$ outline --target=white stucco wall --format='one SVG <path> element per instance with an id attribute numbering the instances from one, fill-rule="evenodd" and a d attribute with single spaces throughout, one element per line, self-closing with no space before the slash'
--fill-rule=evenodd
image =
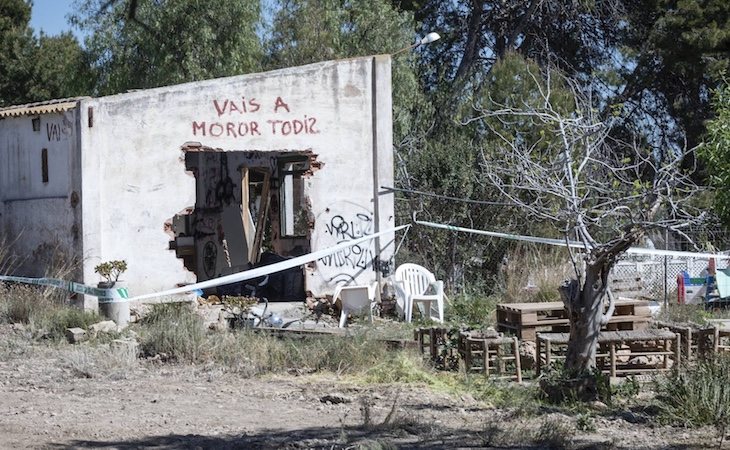
<path id="1" fill-rule="evenodd" d="M 92 268 L 102 260 L 125 259 L 129 266 L 126 278 L 134 294 L 148 293 L 196 281 L 195 277 L 167 247 L 170 237 L 163 225 L 176 214 L 195 204 L 195 178 L 185 172 L 181 149 L 184 142 L 193 141 L 226 151 L 253 150 L 311 150 L 323 165 L 307 180 L 306 188 L 315 222 L 312 238 L 312 251 L 373 231 L 373 150 L 379 151 L 379 185 L 392 185 L 392 161 L 390 59 L 386 57 L 370 57 L 320 63 L 266 73 L 211 80 L 82 101 L 80 107 L 81 121 L 84 265 L 85 282 L 97 281 Z M 312 264 L 307 270 L 307 289 L 318 295 L 332 291 L 333 281 L 353 277 L 360 282 L 372 281 L 375 277 L 370 265 L 374 249 L 373 245 Z M 394 226 L 392 197 L 381 198 L 381 230 Z M 377 102 L 373 101 L 373 92 L 377 92 Z M 373 81 L 374 68 L 378 79 Z"/>
<path id="2" fill-rule="evenodd" d="M 78 199 L 78 186 L 75 182 L 78 167 L 77 162 L 78 152 L 76 127 L 76 111 L 72 109 L 64 112 L 3 118 L 0 122 L 0 230 L 12 244 L 12 250 L 19 258 L 13 272 L 30 276 L 44 276 L 49 265 L 65 259 L 67 263 L 80 256 L 81 240 L 80 206 L 77 201 L 72 202 L 72 192 L 76 191 L 74 198 Z M 48 182 L 42 181 L 42 150 L 47 148 L 48 162 Z M 39 129 L 34 131 L 32 123 L 33 118 L 40 118 Z"/>

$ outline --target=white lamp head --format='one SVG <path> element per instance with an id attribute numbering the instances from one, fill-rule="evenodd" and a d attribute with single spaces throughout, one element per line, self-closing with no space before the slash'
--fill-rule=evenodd
<path id="1" fill-rule="evenodd" d="M 419 45 L 421 45 L 428 44 L 440 39 L 440 35 L 438 33 L 434 32 L 430 32 L 420 40 Z"/>

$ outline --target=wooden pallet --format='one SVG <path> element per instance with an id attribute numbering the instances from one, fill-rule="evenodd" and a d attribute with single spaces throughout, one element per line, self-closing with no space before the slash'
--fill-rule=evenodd
<path id="1" fill-rule="evenodd" d="M 599 335 L 598 342 L 599 346 L 596 357 L 598 368 L 612 377 L 627 375 L 669 370 L 674 367 L 678 367 L 681 359 L 681 336 L 666 329 L 648 329 L 629 331 L 602 331 Z M 569 333 L 539 333 L 537 340 L 537 370 L 538 374 L 557 359 L 564 358 L 569 338 Z M 647 359 L 646 363 L 635 363 L 638 357 L 643 357 Z"/>
<path id="2" fill-rule="evenodd" d="M 521 339 L 535 341 L 537 332 L 569 332 L 569 324 L 568 313 L 562 302 L 539 302 L 537 303 L 520 303 L 498 304 L 496 309 L 498 331 L 514 334 Z M 616 306 L 612 317 L 604 328 L 609 331 L 632 330 L 640 330 L 648 328 L 651 321 L 651 313 L 648 302 L 640 300 L 621 299 L 616 301 Z"/>
<path id="3" fill-rule="evenodd" d="M 639 274 L 617 274 L 613 273 L 609 275 L 609 285 L 613 294 L 617 297 L 624 297 L 633 298 L 640 297 L 645 294 L 645 288 L 643 280 Z"/>

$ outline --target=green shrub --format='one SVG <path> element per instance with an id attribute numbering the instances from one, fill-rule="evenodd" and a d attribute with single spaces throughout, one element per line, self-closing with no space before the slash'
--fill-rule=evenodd
<path id="1" fill-rule="evenodd" d="M 696 363 L 683 370 L 675 372 L 659 380 L 656 387 L 657 399 L 660 409 L 660 420 L 665 422 L 693 427 L 712 425 L 722 429 L 730 425 L 730 357 L 722 356 L 717 358 Z"/>
<path id="2" fill-rule="evenodd" d="M 576 427 L 579 431 L 588 432 L 592 432 L 596 431 L 596 429 L 593 416 L 590 414 L 579 414 L 576 419 Z"/>
<path id="3" fill-rule="evenodd" d="M 202 318 L 194 312 L 188 304 L 169 303 L 155 305 L 144 319 L 140 331 L 140 349 L 143 354 L 151 356 L 162 355 L 170 359 L 178 361 L 197 362 L 203 360 L 206 351 L 210 346 Z"/>
<path id="4" fill-rule="evenodd" d="M 422 383 L 433 386 L 441 384 L 432 370 L 426 367 L 420 355 L 416 355 L 405 351 L 398 351 L 387 355 L 387 357 L 365 370 L 364 377 L 365 381 L 372 383 Z"/>
<path id="5" fill-rule="evenodd" d="M 462 293 L 453 297 L 447 305 L 445 312 L 445 317 L 448 322 L 455 324 L 471 326 L 480 328 L 493 325 L 495 324 L 494 312 L 499 299 L 493 296 L 485 296 L 477 294 Z"/>

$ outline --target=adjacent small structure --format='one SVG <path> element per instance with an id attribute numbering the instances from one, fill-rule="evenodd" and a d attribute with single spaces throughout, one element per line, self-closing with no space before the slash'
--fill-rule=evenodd
<path id="1" fill-rule="evenodd" d="M 92 268 L 103 260 L 125 259 L 130 267 L 124 277 L 132 294 L 144 294 L 201 281 L 318 250 L 394 226 L 393 197 L 379 194 L 380 185 L 392 185 L 393 177 L 390 57 L 386 55 L 326 62 L 262 73 L 201 81 L 98 98 L 73 98 L 0 109 L 0 229 L 21 259 L 16 274 L 41 277 L 52 265 L 53 254 L 82 263 L 75 279 L 91 284 L 98 280 Z M 393 255 L 392 237 L 329 255 L 273 284 L 277 299 L 303 299 L 306 290 L 313 296 L 330 295 L 339 281 L 366 283 L 375 279 L 374 268 L 379 260 L 388 261 Z"/>

